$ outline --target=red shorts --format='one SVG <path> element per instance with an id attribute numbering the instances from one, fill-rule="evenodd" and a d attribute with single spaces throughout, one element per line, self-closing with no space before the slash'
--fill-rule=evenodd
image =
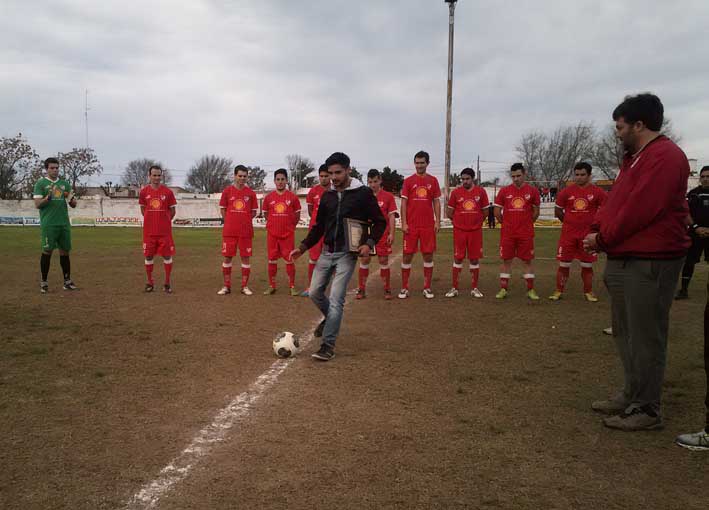
<path id="1" fill-rule="evenodd" d="M 453 236 L 454 242 L 454 260 L 462 260 L 466 258 L 466 253 L 469 260 L 477 260 L 483 257 L 482 240 L 482 230 L 480 229 L 470 231 L 466 231 L 454 228 Z"/>
<path id="2" fill-rule="evenodd" d="M 380 240 L 376 245 L 376 256 L 389 256 L 392 252 L 392 246 L 387 243 L 387 238 L 389 233 L 388 228 Z"/>
<path id="3" fill-rule="evenodd" d="M 558 242 L 557 260 L 566 262 L 570 262 L 574 259 L 576 259 L 583 263 L 594 263 L 597 259 L 597 255 L 587 253 L 583 248 L 583 237 L 564 235 L 563 232 Z"/>
<path id="4" fill-rule="evenodd" d="M 324 238 L 325 237 L 321 238 L 319 242 L 309 249 L 308 254 L 309 252 L 309 260 L 313 261 L 317 261 L 319 258 L 321 254 L 324 242 Z"/>
<path id="5" fill-rule="evenodd" d="M 534 238 L 505 237 L 501 237 L 500 246 L 500 257 L 504 260 L 510 260 L 516 257 L 524 261 L 531 261 L 534 257 Z"/>
<path id="6" fill-rule="evenodd" d="M 418 246 L 420 241 L 420 251 L 423 253 L 432 253 L 436 251 L 436 235 L 434 227 L 422 228 L 409 227 L 408 232 L 403 235 L 403 254 L 413 254 L 418 252 Z"/>
<path id="7" fill-rule="evenodd" d="M 143 251 L 145 257 L 152 257 L 158 255 L 164 258 L 171 258 L 175 253 L 175 248 L 173 239 L 171 235 L 166 236 L 154 236 L 144 237 L 143 241 Z"/>
<path id="8" fill-rule="evenodd" d="M 222 256 L 227 257 L 236 257 L 238 247 L 240 255 L 243 258 L 252 256 L 252 238 L 244 237 L 223 237 L 222 250 Z"/>
<path id="9" fill-rule="evenodd" d="M 284 238 L 275 237 L 269 234 L 267 236 L 267 243 L 268 261 L 275 261 L 282 257 L 285 261 L 290 261 L 290 254 L 294 248 L 294 242 L 295 238 L 294 233 L 292 233 Z"/>

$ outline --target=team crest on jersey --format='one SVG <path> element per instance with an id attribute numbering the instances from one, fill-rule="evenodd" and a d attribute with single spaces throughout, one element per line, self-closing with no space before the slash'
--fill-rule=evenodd
<path id="1" fill-rule="evenodd" d="M 383 207 L 384 203 L 383 201 L 378 201 L 378 205 L 380 208 Z"/>
<path id="2" fill-rule="evenodd" d="M 474 209 L 475 208 L 475 204 L 473 200 L 466 200 L 463 204 L 463 209 L 467 211 L 470 211 Z"/>
<path id="3" fill-rule="evenodd" d="M 579 198 L 573 201 L 573 209 L 577 211 L 582 211 L 587 209 L 588 205 L 587 201 L 583 198 Z"/>
<path id="4" fill-rule="evenodd" d="M 589 194 L 588 196 L 587 194 L 587 197 L 589 201 L 593 200 L 594 196 L 593 194 Z"/>
<path id="5" fill-rule="evenodd" d="M 530 194 L 525 194 L 524 196 L 525 200 L 528 200 L 526 201 L 530 200 L 531 196 Z"/>
<path id="6" fill-rule="evenodd" d="M 416 190 L 416 196 L 420 198 L 426 198 L 428 194 L 428 192 L 427 187 L 418 187 Z"/>
<path id="7" fill-rule="evenodd" d="M 511 204 L 514 209 L 520 209 L 524 208 L 525 202 L 521 197 L 515 197 L 517 198 L 513 199 Z"/>
<path id="8" fill-rule="evenodd" d="M 286 212 L 286 204 L 280 202 L 276 204 L 274 208 L 275 212 L 279 214 L 282 214 Z"/>
<path id="9" fill-rule="evenodd" d="M 161 201 L 159 199 L 155 198 L 150 201 L 150 205 L 152 209 L 160 209 L 161 205 Z"/>

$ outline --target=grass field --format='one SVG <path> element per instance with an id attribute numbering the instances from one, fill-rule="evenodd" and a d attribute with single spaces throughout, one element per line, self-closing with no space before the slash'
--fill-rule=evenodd
<path id="1" fill-rule="evenodd" d="M 451 234 L 441 233 L 434 277 L 435 300 L 422 298 L 421 258 L 415 258 L 411 300 L 384 302 L 374 261 L 367 300 L 348 303 L 335 361 L 317 365 L 307 354 L 316 347 L 312 342 L 238 422 L 154 507 L 164 509 L 213 508 L 338 508 L 705 509 L 709 456 L 679 449 L 671 443 L 678 433 L 697 430 L 703 422 L 702 318 L 707 267 L 697 267 L 690 300 L 673 305 L 664 411 L 667 425 L 664 431 L 630 434 L 604 429 L 589 403 L 612 392 L 622 383 L 613 341 L 600 333 L 609 323 L 609 304 L 597 273 L 596 287 L 601 303 L 583 302 L 578 267 L 574 266 L 567 294 L 559 303 L 526 301 L 519 266 L 514 266 L 510 298 L 496 302 L 498 232 L 486 231 L 480 288 L 487 296 L 478 302 L 468 297 L 467 271 L 462 272 L 462 296 L 450 301 L 442 296 L 450 286 Z M 266 282 L 265 239 L 258 230 L 251 267 L 254 296 L 216 296 L 221 284 L 220 232 L 216 229 L 175 229 L 174 295 L 145 294 L 139 228 L 74 228 L 72 270 L 80 292 L 62 292 L 58 256 L 52 262 L 49 295 L 39 295 L 39 230 L 3 227 L 0 236 L 0 509 L 125 509 L 135 493 L 156 477 L 233 398 L 248 389 L 274 362 L 270 341 L 281 330 L 305 334 L 319 318 L 310 300 L 285 295 L 285 268 L 279 266 L 279 294 L 262 297 Z M 554 289 L 556 229 L 537 231 L 537 289 L 543 298 Z M 305 258 L 298 262 L 297 287 L 305 286 Z M 162 284 L 162 266 L 156 263 L 156 283 Z M 394 264 L 393 285 L 397 289 L 400 275 Z"/>

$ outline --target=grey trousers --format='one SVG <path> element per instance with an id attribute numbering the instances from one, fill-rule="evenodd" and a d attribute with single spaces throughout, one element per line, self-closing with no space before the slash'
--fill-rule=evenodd
<path id="1" fill-rule="evenodd" d="M 608 259 L 604 274 L 604 281 L 611 297 L 613 335 L 616 342 L 624 373 L 624 397 L 629 406 L 638 407 L 649 405 L 659 414 L 661 403 L 661 394 L 665 371 L 669 324 L 669 313 L 684 258 L 669 260 L 633 259 Z"/>

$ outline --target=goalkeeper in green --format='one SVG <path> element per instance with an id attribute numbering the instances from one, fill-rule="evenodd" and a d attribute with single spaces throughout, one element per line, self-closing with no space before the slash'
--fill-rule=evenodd
<path id="1" fill-rule="evenodd" d="M 67 204 L 73 208 L 77 205 L 76 198 L 69 182 L 59 177 L 59 161 L 55 158 L 48 158 L 43 162 L 48 176 L 40 178 L 34 186 L 33 197 L 35 204 L 40 213 L 41 237 L 41 257 L 40 261 L 41 275 L 40 292 L 45 295 L 48 291 L 48 284 L 47 279 L 53 250 L 59 248 L 60 260 L 64 281 L 63 288 L 68 291 L 77 290 L 76 285 L 72 281 L 70 273 L 71 227 L 69 219 Z"/>

